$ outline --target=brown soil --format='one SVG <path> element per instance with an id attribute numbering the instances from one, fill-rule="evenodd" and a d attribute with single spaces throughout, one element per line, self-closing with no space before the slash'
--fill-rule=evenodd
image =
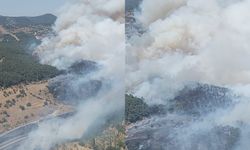
<path id="1" fill-rule="evenodd" d="M 42 81 L 40 82 L 36 82 L 28 84 L 22 84 L 14 86 L 4 89 L 0 89 L 0 133 L 30 122 L 39 120 L 51 114 L 56 115 L 64 113 L 72 110 L 71 107 L 60 103 L 54 99 L 52 94 L 49 93 L 48 87 L 48 81 Z"/>

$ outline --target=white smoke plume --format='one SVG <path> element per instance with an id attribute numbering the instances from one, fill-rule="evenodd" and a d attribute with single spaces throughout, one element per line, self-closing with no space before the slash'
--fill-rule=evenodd
<path id="1" fill-rule="evenodd" d="M 135 13 L 135 17 L 142 27 L 146 29 L 144 33 L 132 36 L 127 44 L 126 64 L 126 92 L 131 93 L 138 97 L 143 97 L 148 104 L 168 104 L 168 100 L 174 98 L 178 92 L 190 83 L 195 82 L 221 86 L 230 88 L 237 95 L 241 97 L 233 99 L 236 104 L 233 108 L 221 110 L 208 116 L 204 116 L 201 122 L 193 122 L 187 130 L 188 131 L 181 134 L 182 139 L 181 144 L 183 150 L 191 149 L 188 144 L 191 144 L 189 136 L 183 141 L 185 134 L 195 135 L 204 130 L 209 133 L 208 128 L 212 128 L 218 125 L 228 125 L 240 128 L 242 133 L 240 141 L 235 149 L 240 150 L 249 149 L 249 129 L 250 119 L 249 115 L 250 81 L 250 16 L 248 12 L 250 8 L 250 0 L 211 0 L 207 1 L 201 0 L 158 0 L 154 1 L 150 0 L 142 0 L 139 11 Z M 164 134 L 164 130 L 160 133 Z"/>
<path id="2" fill-rule="evenodd" d="M 250 68 L 249 63 L 250 50 L 249 38 L 250 28 L 250 15 L 246 12 L 250 7 L 250 1 L 246 0 L 234 0 L 230 1 L 222 0 L 213 0 L 205 2 L 201 0 L 179 0 L 175 1 L 165 0 L 152 1 L 148 0 L 144 0 L 140 6 L 141 11 L 137 13 L 136 17 L 147 30 L 143 35 L 132 37 L 127 47 L 127 72 L 129 72 L 127 76 L 127 91 L 134 92 L 138 97 L 143 97 L 150 102 L 153 97 L 162 98 L 173 97 L 167 94 L 174 90 L 175 91 L 183 87 L 183 84 L 190 81 L 208 83 L 222 86 L 226 85 L 249 84 L 250 80 Z M 158 93 L 165 93 L 163 95 Z"/>
<path id="3" fill-rule="evenodd" d="M 98 70 L 87 75 L 79 76 L 78 74 L 76 81 L 70 81 L 78 88 L 78 83 L 87 80 L 97 80 L 102 81 L 102 85 L 101 90 L 96 95 L 89 98 L 82 98 L 82 101 L 76 109 L 77 111 L 75 115 L 66 119 L 60 119 L 48 121 L 40 124 L 38 129 L 32 132 L 27 141 L 18 148 L 21 150 L 32 150 L 37 149 L 48 150 L 57 144 L 72 140 L 78 139 L 85 136 L 85 134 L 89 133 L 90 128 L 98 127 L 104 123 L 109 115 L 124 109 L 124 82 L 125 58 L 124 13 L 124 0 L 74 0 L 65 5 L 59 12 L 59 16 L 55 24 L 54 29 L 55 35 L 47 38 L 43 40 L 41 45 L 37 49 L 34 54 L 40 58 L 41 63 L 53 65 L 59 69 L 66 69 L 76 62 L 83 60 L 87 60 L 95 62 L 100 66 Z"/>

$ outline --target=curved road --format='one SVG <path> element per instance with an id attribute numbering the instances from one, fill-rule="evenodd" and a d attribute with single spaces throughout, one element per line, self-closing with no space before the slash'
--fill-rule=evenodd
<path id="1" fill-rule="evenodd" d="M 67 118 L 76 113 L 74 112 L 68 112 L 57 116 L 51 117 L 47 117 L 47 118 L 32 122 L 22 126 L 16 128 L 1 134 L 0 135 L 0 150 L 14 150 L 23 142 L 28 138 L 29 133 L 33 130 L 37 129 L 39 125 L 40 122 L 55 118 L 59 117 L 62 118 Z"/>

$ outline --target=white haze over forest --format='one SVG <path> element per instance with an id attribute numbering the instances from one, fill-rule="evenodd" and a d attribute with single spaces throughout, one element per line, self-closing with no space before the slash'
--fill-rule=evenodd
<path id="1" fill-rule="evenodd" d="M 168 100 L 174 98 L 178 92 L 191 83 L 198 82 L 230 88 L 237 97 L 233 99 L 236 104 L 230 108 L 218 111 L 203 117 L 200 121 L 192 122 L 189 128 L 180 136 L 183 146 L 183 150 L 190 150 L 190 136 L 201 131 L 207 131 L 216 126 L 232 126 L 241 129 L 241 138 L 235 150 L 247 150 L 250 146 L 250 118 L 249 114 L 250 100 L 250 15 L 250 0 L 143 0 L 139 10 L 135 15 L 136 19 L 146 31 L 141 34 L 132 36 L 127 43 L 125 52 L 124 7 L 126 3 L 122 0 L 73 0 L 65 5 L 60 11 L 60 15 L 54 27 L 55 36 L 43 39 L 42 43 L 35 52 L 39 57 L 42 63 L 51 65 L 61 69 L 66 69 L 76 62 L 83 60 L 89 60 L 99 63 L 100 69 L 86 76 L 79 76 L 74 84 L 77 89 L 79 82 L 87 80 L 101 80 L 104 84 L 96 96 L 86 99 L 78 106 L 76 115 L 67 119 L 59 119 L 55 121 L 42 123 L 39 128 L 30 134 L 26 142 L 18 150 L 30 150 L 39 149 L 48 150 L 58 143 L 81 138 L 91 126 L 99 126 L 110 115 L 124 108 L 124 97 L 125 91 L 139 97 L 143 97 L 147 104 L 168 104 Z"/>
<path id="2" fill-rule="evenodd" d="M 130 93 L 138 97 L 143 97 L 147 103 L 151 105 L 158 104 L 168 104 L 168 101 L 176 96 L 176 94 L 186 86 L 193 83 L 203 83 L 230 88 L 239 98 L 233 100 L 237 104 L 228 110 L 220 110 L 208 116 L 204 116 L 201 122 L 194 122 L 189 129 L 180 136 L 192 135 L 200 131 L 207 130 L 219 125 L 239 127 L 241 131 L 241 139 L 236 149 L 242 150 L 249 149 L 250 118 L 249 114 L 250 100 L 250 17 L 249 11 L 250 7 L 250 0 L 211 0 L 207 1 L 201 0 L 143 0 L 135 15 L 137 21 L 145 29 L 144 33 L 132 36 L 127 43 L 126 53 L 126 92 Z M 183 150 L 187 150 L 190 148 L 188 145 L 190 137 L 187 136 L 185 140 L 182 140 Z"/>
<path id="3" fill-rule="evenodd" d="M 100 66 L 98 70 L 85 76 L 77 76 L 77 80 L 71 82 L 76 89 L 80 88 L 79 83 L 90 80 L 97 80 L 102 81 L 102 88 L 95 96 L 88 99 L 83 98 L 82 103 L 78 106 L 76 115 L 66 119 L 59 119 L 45 122 L 40 124 L 38 129 L 30 133 L 28 138 L 25 143 L 18 148 L 20 150 L 32 150 L 37 149 L 48 150 L 57 144 L 68 141 L 78 139 L 89 133 L 91 128 L 95 130 L 103 124 L 109 116 L 124 109 L 124 67 L 125 59 L 124 55 L 125 50 L 124 21 L 124 0 L 96 0 L 92 1 L 86 0 L 74 0 L 69 2 L 60 10 L 60 14 L 53 29 L 56 35 L 54 36 L 43 39 L 41 44 L 34 53 L 38 56 L 43 64 L 48 64 L 56 67 L 59 69 L 66 69 L 76 62 L 83 60 L 87 60 L 95 62 Z"/>

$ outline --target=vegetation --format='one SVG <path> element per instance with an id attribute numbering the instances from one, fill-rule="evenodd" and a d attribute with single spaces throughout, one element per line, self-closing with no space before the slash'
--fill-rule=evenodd
<path id="1" fill-rule="evenodd" d="M 27 107 L 31 107 L 32 106 L 30 102 L 29 101 L 26 105 Z"/>
<path id="2" fill-rule="evenodd" d="M 82 149 L 101 150 L 124 150 L 126 149 L 125 140 L 125 126 L 121 124 L 117 125 L 113 124 L 114 125 L 111 125 L 104 130 L 95 135 L 89 135 L 92 137 L 88 137 L 82 138 L 78 140 L 68 142 L 58 145 L 54 145 L 56 146 L 52 149 L 55 150 L 78 149 Z"/>
<path id="3" fill-rule="evenodd" d="M 149 107 L 143 100 L 143 99 L 138 98 L 131 95 L 126 95 L 125 98 L 125 118 L 126 122 L 132 123 L 142 119 L 145 117 L 148 117 L 150 114 Z"/>
<path id="4" fill-rule="evenodd" d="M 16 103 L 16 101 L 14 100 L 7 100 L 4 106 L 4 107 L 8 109 L 9 108 L 15 105 Z"/>
<path id="5" fill-rule="evenodd" d="M 59 71 L 54 67 L 48 65 L 44 65 L 40 64 L 30 55 L 29 55 L 27 51 L 25 51 L 25 47 L 23 43 L 15 41 L 11 41 L 7 42 L 3 41 L 1 42 L 0 43 L 0 87 L 8 87 L 22 82 L 26 82 L 37 81 L 53 77 L 59 74 Z"/>
<path id="6" fill-rule="evenodd" d="M 6 123 L 7 121 L 7 119 L 6 118 L 2 118 L 1 120 L 0 118 L 0 124 Z"/>
<path id="7" fill-rule="evenodd" d="M 25 107 L 21 105 L 19 107 L 23 112 L 25 109 Z"/>
<path id="8" fill-rule="evenodd" d="M 0 16 L 0 25 L 3 25 L 7 27 L 12 27 L 13 22 L 14 22 L 16 26 L 26 27 L 28 26 L 35 25 L 33 26 L 38 25 L 45 25 L 49 26 L 53 25 L 57 18 L 57 17 L 51 14 L 47 14 L 43 15 L 34 17 L 12 17 Z"/>
<path id="9" fill-rule="evenodd" d="M 137 121 L 141 120 L 146 117 L 157 114 L 158 115 L 165 114 L 167 113 L 167 109 L 166 106 L 162 105 L 156 105 L 148 106 L 144 101 L 142 98 L 138 98 L 133 96 L 134 95 L 126 95 L 125 98 L 125 121 L 128 123 L 133 123 Z"/>

